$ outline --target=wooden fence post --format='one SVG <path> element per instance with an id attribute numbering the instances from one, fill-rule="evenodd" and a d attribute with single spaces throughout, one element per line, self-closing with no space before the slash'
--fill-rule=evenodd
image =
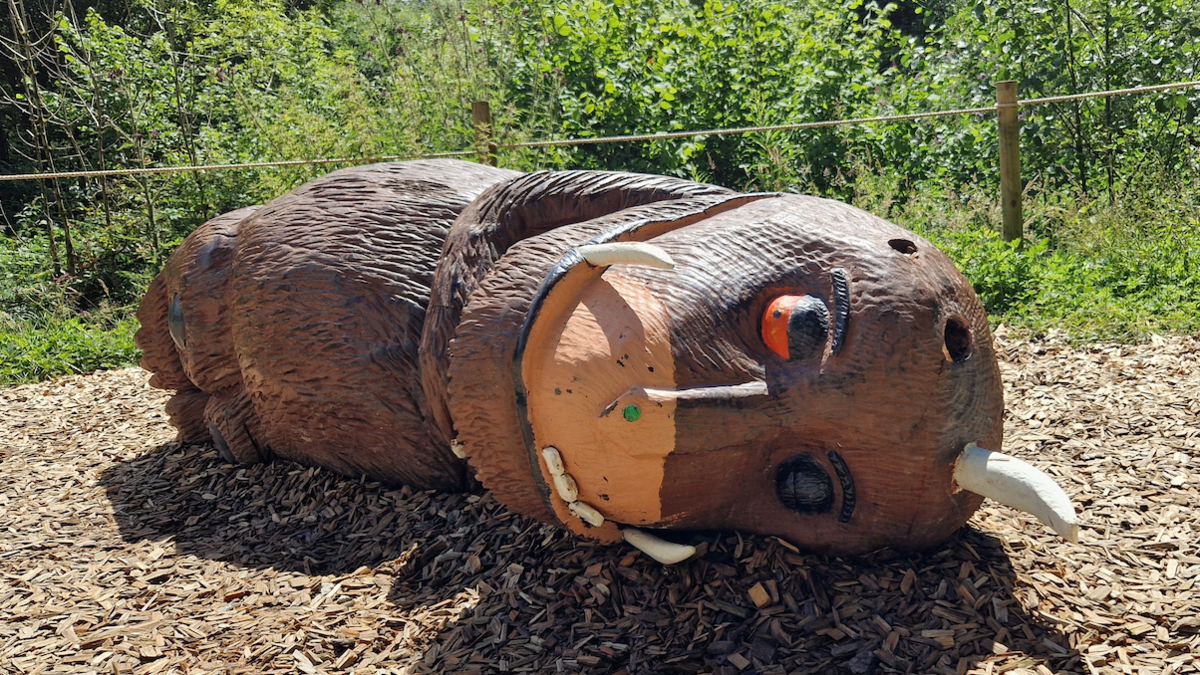
<path id="1" fill-rule="evenodd" d="M 492 166 L 497 166 L 496 145 L 492 140 L 492 120 L 490 110 L 490 105 L 488 101 L 473 101 L 472 106 L 472 115 L 478 149 L 480 158 L 480 162 Z"/>
<path id="2" fill-rule="evenodd" d="M 997 98 L 999 155 L 1003 227 L 1003 237 L 1005 241 L 1021 240 L 1023 236 L 1022 191 L 1019 138 L 1019 115 L 1017 81 L 1004 81 L 996 84 Z"/>

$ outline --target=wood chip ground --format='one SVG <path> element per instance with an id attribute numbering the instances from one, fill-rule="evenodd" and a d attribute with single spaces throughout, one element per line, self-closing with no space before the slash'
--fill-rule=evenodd
<path id="1" fill-rule="evenodd" d="M 242 469 L 223 464 L 210 446 L 178 446 L 161 410 L 165 397 L 135 368 L 0 390 L 0 672 L 9 673 L 664 673 L 1082 673 L 1163 674 L 1196 672 L 1200 637 L 1200 552 L 1197 548 L 1197 485 L 1200 475 L 1200 339 L 1156 337 L 1150 345 L 1073 348 L 1053 337 L 1035 342 L 998 339 L 1007 396 L 1006 450 L 1048 469 L 1083 510 L 1082 544 L 1066 544 L 1029 517 L 990 502 L 944 546 L 918 554 L 885 551 L 852 560 L 802 554 L 774 538 L 705 533 L 690 536 L 704 555 L 676 567 L 663 567 L 625 546 L 593 546 L 509 512 L 487 495 L 416 493 L 284 463 Z"/>

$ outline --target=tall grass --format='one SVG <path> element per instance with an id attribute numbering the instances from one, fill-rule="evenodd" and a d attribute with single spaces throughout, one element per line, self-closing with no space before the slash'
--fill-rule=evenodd
<path id="1" fill-rule="evenodd" d="M 137 329 L 137 321 L 125 312 L 119 317 L 92 318 L 77 316 L 47 315 L 20 320 L 0 312 L 0 385 L 39 381 L 59 376 L 127 366 L 135 363 L 140 355 L 132 337 Z"/>

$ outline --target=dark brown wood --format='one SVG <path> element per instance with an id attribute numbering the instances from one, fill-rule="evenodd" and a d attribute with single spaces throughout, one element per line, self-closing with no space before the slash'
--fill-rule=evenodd
<path id="1" fill-rule="evenodd" d="M 671 330 L 676 389 L 765 381 L 772 395 L 728 400 L 679 400 L 674 411 L 675 445 L 666 458 L 660 496 L 662 517 L 654 526 L 690 529 L 735 528 L 781 535 L 809 548 L 846 552 L 885 546 L 918 547 L 937 542 L 961 525 L 982 499 L 969 493 L 952 494 L 952 462 L 968 440 L 1000 448 L 1002 397 L 985 314 L 966 280 L 932 244 L 850 206 L 808 197 L 787 196 L 753 202 L 653 238 L 679 265 L 671 272 L 631 266 L 606 272 L 644 285 L 664 302 Z M 480 287 L 464 315 L 451 354 L 451 411 L 474 465 L 493 469 L 480 479 L 514 509 L 533 502 L 533 483 L 518 488 L 520 439 L 512 405 L 493 400 L 511 383 L 505 368 L 528 303 L 550 267 L 567 249 L 627 220 L 670 217 L 665 204 L 627 210 L 606 221 L 565 226 L 513 245 Z M 839 356 L 832 355 L 832 339 L 820 358 L 796 363 L 778 358 L 759 338 L 759 318 L 772 297 L 805 292 L 833 305 L 835 267 L 847 270 L 852 297 L 846 342 Z M 787 511 L 776 497 L 773 467 L 799 454 L 819 461 L 838 485 L 838 507 L 828 515 L 806 517 Z M 972 336 L 971 357 L 957 364 L 943 354 L 945 326 L 948 320 L 963 321 Z M 857 505 L 848 524 L 837 521 L 845 497 L 827 454 L 833 449 L 845 460 L 856 486 Z M 595 346 L 595 359 L 614 364 L 608 371 L 637 372 L 637 353 L 621 367 L 614 362 L 625 355 L 615 334 Z M 616 383 L 596 382 L 604 391 L 590 392 L 586 380 L 575 383 L 571 394 L 605 402 L 639 379 Z M 887 244 L 899 235 L 914 243 L 917 253 L 903 254 Z"/>
<path id="2" fill-rule="evenodd" d="M 1001 448 L 1003 395 L 985 313 L 966 279 L 926 240 L 838 201 L 791 195 L 746 195 L 673 178 L 592 171 L 517 173 L 448 160 L 365 167 L 335 172 L 255 210 L 210 221 L 182 246 L 146 295 L 139 338 L 157 386 L 179 390 L 170 415 L 184 437 L 194 438 L 203 424 L 227 460 L 249 462 L 281 457 L 349 474 L 440 489 L 468 488 L 467 468 L 509 508 L 602 541 L 617 541 L 622 528 L 735 529 L 776 535 L 814 550 L 849 553 L 881 547 L 920 548 L 942 540 L 965 522 L 983 498 L 953 489 L 953 462 L 966 443 Z M 804 307 L 823 306 L 830 326 L 795 356 L 772 349 L 762 335 L 764 312 L 781 296 L 806 298 Z M 674 259 L 674 270 L 621 264 L 599 269 L 582 260 L 575 247 L 604 240 L 650 242 Z M 177 297 L 182 315 L 174 342 L 165 316 Z M 552 469 L 541 452 L 555 446 L 564 469 Z M 581 505 L 605 520 L 591 524 Z M 452 440 L 468 461 L 451 454 Z"/>
<path id="3" fill-rule="evenodd" d="M 189 441 L 206 440 L 210 435 L 205 413 L 211 394 L 241 387 L 241 378 L 232 346 L 227 304 L 229 291 L 228 277 L 239 224 L 260 207 L 252 206 L 221 215 L 201 225 L 178 248 L 163 271 L 151 283 L 137 315 L 140 325 L 136 340 L 143 353 L 140 366 L 154 374 L 151 386 L 177 390 L 177 395 L 167 407 L 171 422 L 180 432 L 180 439 Z M 168 308 L 173 303 L 187 307 L 185 330 L 191 349 L 178 349 L 168 327 Z"/>
<path id="4" fill-rule="evenodd" d="M 261 207 L 216 218 L 188 237 L 151 288 L 140 315 L 144 324 L 137 341 L 146 351 L 145 368 L 170 375 L 162 384 L 186 391 L 190 406 L 177 406 L 172 422 L 192 435 L 201 415 L 229 447 L 229 454 L 240 462 L 275 456 L 413 486 L 464 489 L 465 469 L 427 419 L 416 362 L 431 281 L 447 231 L 457 214 L 490 184 L 519 174 L 464 162 L 435 160 L 352 168 L 331 173 Z M 163 309 L 177 296 L 181 301 L 187 333 L 185 349 L 171 343 Z M 212 396 L 202 403 L 194 388 Z"/>
<path id="5" fill-rule="evenodd" d="M 567 225 L 601 217 L 643 204 L 711 195 L 730 195 L 730 190 L 669 177 L 592 171 L 535 172 L 495 186 L 466 208 L 449 233 L 432 285 L 429 312 L 420 350 L 422 384 L 433 415 L 444 437 L 453 438 L 451 417 L 445 402 L 449 364 L 448 347 L 460 321 L 462 310 L 499 259 L 515 242 Z"/>

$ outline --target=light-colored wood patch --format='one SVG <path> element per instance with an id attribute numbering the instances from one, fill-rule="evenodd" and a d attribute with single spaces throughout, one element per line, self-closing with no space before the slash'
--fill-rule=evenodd
<path id="1" fill-rule="evenodd" d="M 612 267 L 601 274 L 594 274 L 570 297 L 563 287 L 548 297 L 536 330 L 532 333 L 525 357 L 525 375 L 530 417 L 538 447 L 555 446 L 561 453 L 566 470 L 578 486 L 580 500 L 598 509 L 608 521 L 645 525 L 661 521 L 661 493 L 664 459 L 675 447 L 674 398 L 647 394 L 647 389 L 673 389 L 674 372 L 665 307 L 639 282 L 622 275 L 620 267 Z"/>

